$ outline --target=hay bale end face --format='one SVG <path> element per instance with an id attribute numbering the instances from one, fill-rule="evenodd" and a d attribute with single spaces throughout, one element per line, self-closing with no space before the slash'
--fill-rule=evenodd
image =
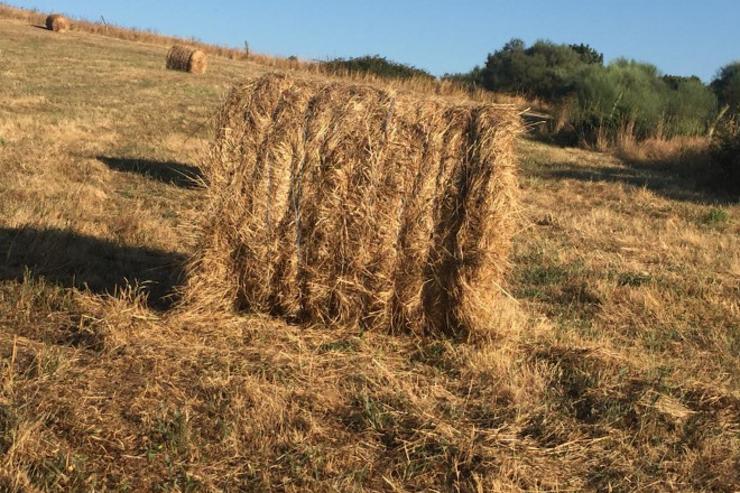
<path id="1" fill-rule="evenodd" d="M 466 338 L 490 331 L 501 279 L 506 269 L 517 201 L 514 144 L 522 125 L 515 109 L 487 105 L 455 104 L 435 99 L 422 99 L 364 85 L 307 81 L 271 74 L 235 87 L 222 108 L 211 160 L 207 168 L 209 206 L 201 226 L 201 242 L 191 265 L 183 299 L 186 307 L 208 313 L 225 308 L 266 313 L 308 323 L 358 325 L 362 328 Z"/>
<path id="2" fill-rule="evenodd" d="M 183 71 L 195 74 L 202 74 L 206 72 L 207 66 L 207 55 L 202 50 L 180 45 L 175 45 L 168 52 L 166 60 L 166 69 Z"/>
<path id="3" fill-rule="evenodd" d="M 65 17 L 59 14 L 51 14 L 46 19 L 46 29 L 56 32 L 64 32 L 69 30 L 71 26 L 70 21 Z"/>

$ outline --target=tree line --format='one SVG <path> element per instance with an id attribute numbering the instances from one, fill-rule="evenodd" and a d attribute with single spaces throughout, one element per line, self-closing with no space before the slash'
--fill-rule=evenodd
<path id="1" fill-rule="evenodd" d="M 558 44 L 548 41 L 538 41 L 530 46 L 515 38 L 488 56 L 483 66 L 478 66 L 466 73 L 448 75 L 444 77 L 497 92 L 515 93 L 544 102 L 558 114 L 558 131 L 567 131 L 585 141 L 604 139 L 611 142 L 626 134 L 638 140 L 653 137 L 663 138 L 712 134 L 719 120 L 727 116 L 737 115 L 740 105 L 740 63 L 732 63 L 720 69 L 712 83 L 707 85 L 697 77 L 686 77 L 662 74 L 656 66 L 623 58 L 605 64 L 603 54 L 586 44 Z"/>
<path id="2" fill-rule="evenodd" d="M 605 64 L 603 54 L 587 44 L 558 44 L 548 41 L 537 41 L 529 47 L 520 39 L 513 39 L 498 50 L 488 55 L 484 64 L 462 74 L 446 74 L 443 78 L 457 81 L 464 84 L 497 92 L 518 94 L 544 103 L 556 113 L 558 123 L 556 131 L 570 133 L 581 140 L 592 142 L 598 139 L 614 140 L 626 134 L 638 140 L 653 137 L 664 138 L 712 134 L 719 120 L 737 115 L 740 110 L 740 62 L 732 63 L 720 69 L 711 84 L 706 84 L 696 76 L 688 77 L 663 74 L 656 66 L 623 58 Z M 328 70 L 338 72 L 367 73 L 390 78 L 434 78 L 429 72 L 409 65 L 395 62 L 379 55 L 350 58 L 340 58 L 324 62 Z"/>

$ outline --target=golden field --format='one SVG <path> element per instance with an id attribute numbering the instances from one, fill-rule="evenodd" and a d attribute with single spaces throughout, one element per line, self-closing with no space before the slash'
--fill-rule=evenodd
<path id="1" fill-rule="evenodd" d="M 59 35 L 10 18 L 0 20 L 0 452 L 1 491 L 731 491 L 740 490 L 740 206 L 695 184 L 702 171 L 685 172 L 665 160 L 636 159 L 548 145 L 524 137 L 519 141 L 521 205 L 508 278 L 495 333 L 483 341 L 467 343 L 317 326 L 300 327 L 256 315 L 190 319 L 173 313 L 173 292 L 184 283 L 182 267 L 195 248 L 194 226 L 203 209 L 205 193 L 197 184 L 219 106 L 233 84 L 277 69 L 274 64 L 209 55 L 208 72 L 200 77 L 164 69 L 167 44 L 113 38 L 77 30 Z"/>

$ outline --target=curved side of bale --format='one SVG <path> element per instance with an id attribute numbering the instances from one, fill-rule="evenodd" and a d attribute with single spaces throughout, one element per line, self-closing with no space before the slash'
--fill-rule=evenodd
<path id="1" fill-rule="evenodd" d="M 46 29 L 57 32 L 64 32 L 69 30 L 71 25 L 70 21 L 65 17 L 59 14 L 50 14 L 46 19 Z"/>
<path id="2" fill-rule="evenodd" d="M 197 74 L 204 74 L 207 68 L 207 56 L 203 51 L 182 45 L 174 45 L 169 49 L 166 59 L 166 69 L 182 71 Z"/>
<path id="3" fill-rule="evenodd" d="M 274 74 L 234 87 L 222 109 L 208 173 L 209 202 L 197 255 L 192 262 L 183 298 L 186 307 L 204 311 L 233 309 L 267 313 L 305 322 L 332 324 L 356 324 L 371 329 L 462 337 L 489 330 L 488 321 L 507 262 L 508 246 L 514 226 L 513 213 L 517 200 L 513 142 L 521 127 L 516 111 L 488 106 L 454 105 L 436 100 L 421 100 L 368 86 L 304 81 Z"/>

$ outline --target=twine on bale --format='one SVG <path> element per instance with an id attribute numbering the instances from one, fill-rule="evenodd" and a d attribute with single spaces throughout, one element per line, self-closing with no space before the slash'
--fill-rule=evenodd
<path id="1" fill-rule="evenodd" d="M 180 45 L 174 45 L 168 52 L 166 60 L 166 69 L 183 71 L 195 74 L 204 74 L 207 68 L 207 55 L 202 50 Z"/>
<path id="2" fill-rule="evenodd" d="M 351 325 L 358 324 L 361 328 L 465 338 L 491 329 L 489 322 L 507 260 L 517 201 L 514 144 L 522 126 L 517 112 L 511 107 L 424 100 L 365 85 L 298 80 L 283 75 L 271 74 L 234 87 L 222 108 L 207 170 L 209 205 L 203 221 L 199 248 L 189 267 L 189 278 L 183 296 L 185 306 L 208 311 L 230 309 L 271 314 L 302 322 Z"/>

